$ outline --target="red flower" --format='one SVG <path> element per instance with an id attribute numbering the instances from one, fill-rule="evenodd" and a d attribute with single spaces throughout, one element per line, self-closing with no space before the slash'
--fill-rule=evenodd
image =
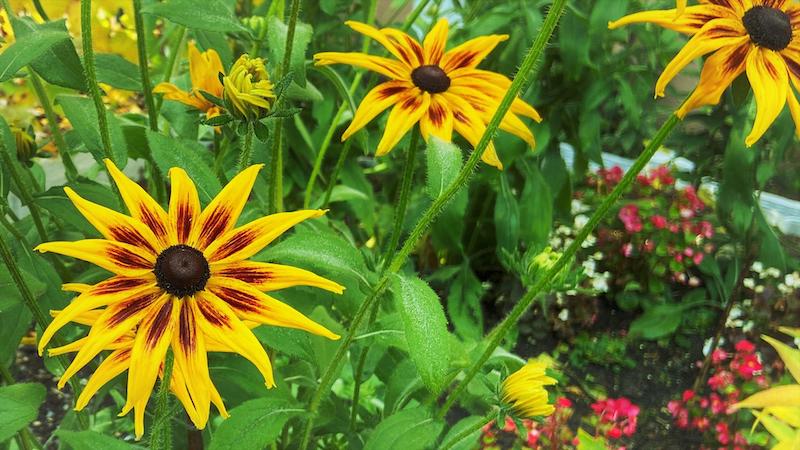
<path id="1" fill-rule="evenodd" d="M 695 397 L 695 393 L 692 389 L 688 389 L 683 392 L 682 397 L 682 398 L 684 402 L 688 402 L 690 400 Z"/>
<path id="2" fill-rule="evenodd" d="M 716 348 L 712 353 L 711 359 L 714 364 L 719 364 L 728 359 L 729 358 L 729 354 L 724 350 L 720 348 Z"/>
<path id="3" fill-rule="evenodd" d="M 619 183 L 622 178 L 624 173 L 621 167 L 617 166 L 614 166 L 609 169 L 604 169 L 602 168 L 598 170 L 598 174 L 603 180 L 607 184 L 612 187 Z"/>
<path id="4" fill-rule="evenodd" d="M 723 445 L 727 445 L 730 441 L 730 432 L 727 423 L 723 422 L 718 422 L 715 427 L 715 430 L 717 434 L 717 439 L 719 443 Z"/>
<path id="5" fill-rule="evenodd" d="M 642 223 L 641 218 L 639 215 L 639 210 L 637 206 L 632 203 L 621 208 L 618 215 L 619 218 L 623 223 L 627 232 L 632 233 L 638 232 L 642 230 Z"/>
<path id="6" fill-rule="evenodd" d="M 666 217 L 665 217 L 661 215 L 655 215 L 650 218 L 651 223 L 655 226 L 656 229 L 663 229 L 667 227 L 668 223 Z"/>
<path id="7" fill-rule="evenodd" d="M 735 348 L 737 352 L 746 353 L 751 353 L 755 351 L 755 345 L 746 339 L 743 339 L 736 343 Z"/>

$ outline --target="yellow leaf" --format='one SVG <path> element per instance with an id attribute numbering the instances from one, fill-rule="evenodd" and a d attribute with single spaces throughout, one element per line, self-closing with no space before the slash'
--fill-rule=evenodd
<path id="1" fill-rule="evenodd" d="M 744 408 L 760 408 L 780 406 L 795 407 L 800 404 L 800 384 L 779 386 L 757 393 L 734 405 L 735 409 Z"/>

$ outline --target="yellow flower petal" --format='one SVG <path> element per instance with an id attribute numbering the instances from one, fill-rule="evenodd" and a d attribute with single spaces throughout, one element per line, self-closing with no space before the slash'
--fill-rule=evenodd
<path id="1" fill-rule="evenodd" d="M 167 217 L 166 213 L 160 205 L 138 184 L 131 180 L 120 171 L 109 158 L 104 161 L 109 173 L 117 186 L 124 201 L 132 216 L 140 221 L 148 227 L 157 238 L 162 245 L 166 245 L 168 240 L 167 231 Z"/>
<path id="2" fill-rule="evenodd" d="M 129 366 L 130 348 L 119 349 L 114 351 L 103 360 L 91 376 L 81 392 L 76 402 L 75 410 L 79 411 L 85 408 L 85 407 L 98 390 L 114 378 L 127 370 Z"/>
<path id="3" fill-rule="evenodd" d="M 283 289 L 296 286 L 310 286 L 320 288 L 338 294 L 342 294 L 345 288 L 339 284 L 306 270 L 291 266 L 251 261 L 240 261 L 224 264 L 211 264 L 212 277 L 221 277 L 232 278 L 247 283 L 255 288 L 265 292 Z"/>
<path id="4" fill-rule="evenodd" d="M 40 244 L 35 250 L 41 252 L 51 252 L 80 259 L 91 263 L 108 270 L 116 274 L 131 277 L 139 277 L 147 275 L 154 268 L 155 258 L 144 253 L 137 247 L 119 242 L 97 239 L 88 239 L 74 242 L 51 242 Z"/>
<path id="5" fill-rule="evenodd" d="M 442 59 L 441 66 L 446 73 L 463 68 L 474 68 L 487 57 L 490 52 L 500 43 L 508 39 L 508 35 L 490 35 L 474 38 L 456 47 L 444 54 Z"/>
<path id="6" fill-rule="evenodd" d="M 181 244 L 185 244 L 189 241 L 192 230 L 192 226 L 201 212 L 197 190 L 194 184 L 183 169 L 177 168 L 172 168 L 169 172 L 169 176 L 171 184 L 171 191 L 168 218 L 168 229 L 171 245 Z"/>
<path id="7" fill-rule="evenodd" d="M 755 48 L 748 54 L 746 72 L 754 93 L 757 105 L 757 111 L 752 130 L 745 140 L 745 144 L 749 147 L 759 140 L 784 108 L 787 98 L 789 87 L 788 75 L 786 65 L 782 57 L 776 52 L 762 48 Z"/>
<path id="8" fill-rule="evenodd" d="M 447 19 L 441 18 L 437 22 L 431 30 L 426 36 L 422 44 L 425 57 L 424 60 L 424 64 L 433 64 L 438 65 L 443 57 L 447 41 L 449 26 Z"/>
<path id="9" fill-rule="evenodd" d="M 343 141 L 347 139 L 365 126 L 379 114 L 392 105 L 411 95 L 415 95 L 412 90 L 416 89 L 411 82 L 394 80 L 382 83 L 370 90 L 357 109 L 350 124 L 341 136 Z"/>
<path id="10" fill-rule="evenodd" d="M 410 80 L 411 68 L 405 64 L 386 58 L 361 53 L 351 52 L 347 53 L 343 52 L 322 52 L 314 55 L 315 64 L 320 66 L 336 64 L 345 64 L 366 69 L 396 80 Z"/>
<path id="11" fill-rule="evenodd" d="M 712 55 L 705 61 L 697 87 L 676 113 L 681 119 L 692 110 L 702 106 L 718 104 L 723 93 L 738 76 L 745 71 L 747 56 L 751 48 L 748 38 L 743 38 L 741 44 L 722 48 Z"/>
<path id="12" fill-rule="evenodd" d="M 700 31 L 702 27 L 715 18 L 728 18 L 738 20 L 740 16 L 735 13 L 733 9 L 722 6 L 709 4 L 688 7 L 682 14 L 675 10 L 657 10 L 638 12 L 621 18 L 615 21 L 609 22 L 608 27 L 613 30 L 626 25 L 637 23 L 652 23 L 664 28 L 692 35 Z"/>
<path id="13" fill-rule="evenodd" d="M 774 387 L 754 394 L 740 402 L 735 404 L 733 408 L 762 408 L 776 406 L 785 406 L 792 407 L 800 404 L 800 384 L 786 385 Z"/>
<path id="14" fill-rule="evenodd" d="M 423 92 L 416 88 L 411 91 L 406 91 L 405 98 L 395 105 L 390 113 L 386 124 L 386 128 L 376 150 L 376 155 L 381 156 L 387 154 L 420 119 L 426 113 L 430 103 L 431 94 Z"/>

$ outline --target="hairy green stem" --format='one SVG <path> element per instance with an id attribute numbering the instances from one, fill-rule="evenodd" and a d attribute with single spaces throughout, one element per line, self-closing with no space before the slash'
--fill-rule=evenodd
<path id="1" fill-rule="evenodd" d="M 0 258 L 4 262 L 25 305 L 29 309 L 38 325 L 44 330 L 49 324 L 49 319 L 42 310 L 40 306 L 23 276 L 9 248 L 4 240 L 0 238 Z M 89 419 L 83 411 L 74 411 L 81 429 L 89 429 Z M 69 381 L 74 397 L 78 398 L 82 390 L 82 388 L 76 377 L 72 377 Z M 59 355 L 54 358 L 63 374 L 68 366 L 66 359 L 63 355 Z M 59 338 L 53 337 L 52 342 L 57 346 L 62 346 L 63 344 Z"/>
<path id="2" fill-rule="evenodd" d="M 403 225 L 405 221 L 406 212 L 415 170 L 415 164 L 418 144 L 420 137 L 418 129 L 414 129 L 408 150 L 399 193 L 395 213 L 393 229 L 388 245 L 385 250 L 386 258 L 384 262 L 384 271 L 390 256 L 394 254 L 400 239 L 402 235 Z"/>
<path id="3" fill-rule="evenodd" d="M 19 171 L 19 167 L 17 163 L 11 159 L 8 149 L 5 151 L 0 151 L 3 163 L 7 167 L 13 182 L 16 186 L 21 199 L 24 205 L 28 208 L 35 227 L 42 241 L 45 242 L 50 241 L 43 223 L 41 213 L 38 206 L 35 202 L 23 180 Z"/>
<path id="4" fill-rule="evenodd" d="M 2 204 L 0 208 L 0 224 L 19 242 L 27 248 L 31 248 L 31 247 L 25 236 L 20 233 L 14 226 L 13 224 L 6 219 L 7 209 L 8 208 L 7 203 L 4 198 L 2 200 Z"/>
<path id="5" fill-rule="evenodd" d="M 497 131 L 502 120 L 522 88 L 537 71 L 537 61 L 544 51 L 565 6 L 566 0 L 555 0 L 552 5 L 534 42 L 522 63 L 519 70 L 485 130 L 478 144 L 453 182 L 431 205 L 417 224 L 389 265 L 387 273 L 382 276 L 359 308 L 339 346 L 336 353 L 326 369 L 309 405 L 309 415 L 303 431 L 303 438 L 300 449 L 306 449 L 310 441 L 315 419 L 324 396 L 329 392 L 347 350 L 372 303 L 388 285 L 390 276 L 398 271 L 412 250 L 427 231 L 435 218 L 461 189 L 466 186 L 473 171 L 485 150 Z"/>
<path id="6" fill-rule="evenodd" d="M 341 118 L 347 107 L 347 101 L 345 100 L 340 107 L 334 116 L 317 153 L 310 177 L 305 190 L 304 199 L 304 208 L 309 208 L 316 180 L 320 173 L 323 161 L 331 142 L 336 129 Z"/>
<path id="7" fill-rule="evenodd" d="M 169 388 L 174 359 L 172 352 L 169 348 L 165 356 L 163 375 L 156 396 L 157 402 L 153 427 L 150 440 L 150 448 L 154 450 L 172 450 L 172 413 L 170 403 Z"/>
<path id="8" fill-rule="evenodd" d="M 136 34 L 139 65 L 141 82 L 146 105 L 150 129 L 154 131 L 158 131 L 158 119 L 157 112 L 152 92 L 152 87 L 149 73 L 145 25 L 141 11 L 141 0 L 133 0 L 133 4 Z"/>
<path id="9" fill-rule="evenodd" d="M 470 427 L 469 427 L 458 434 L 448 441 L 446 446 L 439 447 L 439 450 L 449 450 L 457 446 L 460 442 L 476 432 L 480 431 L 482 428 L 496 419 L 499 411 L 498 409 L 494 409 L 484 416 L 481 421 Z"/>
<path id="10" fill-rule="evenodd" d="M 244 137 L 244 141 L 240 153 L 238 163 L 238 167 L 239 171 L 244 170 L 250 163 L 253 145 L 254 131 L 254 125 L 251 121 L 247 121 L 247 131 Z"/>
<path id="11" fill-rule="evenodd" d="M 99 129 L 105 157 L 119 164 L 123 162 L 114 160 L 107 116 L 99 86 L 97 81 L 95 56 L 92 44 L 92 32 L 91 27 L 92 21 L 91 4 L 91 0 L 81 0 L 81 35 L 83 54 L 84 70 L 88 89 L 93 101 L 97 114 Z"/>
<path id="12" fill-rule="evenodd" d="M 352 140 L 347 140 L 341 150 L 338 158 L 330 177 L 323 202 L 323 209 L 328 207 L 331 198 L 332 192 L 336 184 L 340 172 L 343 167 L 348 155 L 350 149 L 352 145 Z"/>
<path id="13" fill-rule="evenodd" d="M 402 28 L 404 30 L 408 30 L 411 26 L 421 14 L 431 1 L 429 0 L 421 0 L 415 8 L 409 15 L 404 22 Z"/>
<path id="14" fill-rule="evenodd" d="M 281 212 L 283 209 L 283 129 L 285 121 L 282 117 L 276 121 L 272 150 L 270 194 L 271 212 Z M 300 9 L 300 0 L 292 0 L 289 13 L 289 21 L 287 25 L 287 33 L 284 51 L 284 55 L 278 76 L 282 77 L 289 73 L 294 37 Z M 279 99 L 278 103 L 284 103 Z"/>
<path id="15" fill-rule="evenodd" d="M 512 310 L 494 330 L 490 332 L 488 344 L 479 358 L 473 362 L 465 376 L 447 398 L 439 413 L 439 417 L 444 417 L 448 410 L 465 390 L 470 382 L 489 358 L 510 329 L 515 325 L 521 316 L 529 307 L 539 294 L 543 293 L 553 279 L 570 264 L 575 255 L 580 249 L 583 242 L 635 179 L 638 174 L 646 165 L 670 133 L 679 122 L 678 118 L 673 114 L 662 126 L 619 183 L 592 215 L 587 223 L 581 230 L 570 245 L 553 265 L 526 293 L 516 304 Z"/>
<path id="16" fill-rule="evenodd" d="M 174 47 L 169 55 L 162 79 L 162 82 L 170 82 L 177 60 L 186 32 L 186 28 L 182 26 L 178 26 L 177 36 Z M 159 96 L 156 100 L 155 110 L 157 117 L 163 102 L 163 96 Z"/>
<path id="17" fill-rule="evenodd" d="M 71 182 L 76 181 L 78 174 L 77 169 L 71 157 L 68 146 L 58 125 L 58 119 L 46 90 L 40 78 L 30 66 L 28 69 L 30 75 L 30 79 L 40 103 L 43 109 L 56 147 L 64 165 L 67 180 Z"/>

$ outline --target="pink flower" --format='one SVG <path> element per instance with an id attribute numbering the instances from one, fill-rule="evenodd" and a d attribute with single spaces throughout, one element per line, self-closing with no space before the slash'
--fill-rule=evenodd
<path id="1" fill-rule="evenodd" d="M 696 265 L 697 265 L 701 264 L 703 260 L 705 255 L 703 253 L 699 252 L 696 252 L 692 258 L 693 263 Z"/>
<path id="2" fill-rule="evenodd" d="M 598 175 L 610 186 L 614 186 L 620 182 L 624 174 L 622 168 L 618 166 L 614 166 L 609 169 L 598 169 Z"/>
<path id="3" fill-rule="evenodd" d="M 709 378 L 708 383 L 709 387 L 716 391 L 721 392 L 730 385 L 734 383 L 734 377 L 732 373 L 726 370 L 721 370 Z"/>
<path id="4" fill-rule="evenodd" d="M 566 397 L 561 397 L 556 400 L 556 407 L 567 408 L 571 408 L 573 405 L 571 401 Z"/>
<path id="5" fill-rule="evenodd" d="M 717 439 L 719 443 L 723 445 L 727 445 L 730 441 L 730 432 L 727 423 L 723 422 L 718 422 L 715 427 L 715 430 L 717 434 Z"/>
<path id="6" fill-rule="evenodd" d="M 710 396 L 710 409 L 713 414 L 721 414 L 727 410 L 727 406 L 720 396 L 713 392 Z"/>
<path id="7" fill-rule="evenodd" d="M 746 339 L 743 339 L 736 343 L 735 348 L 737 352 L 746 353 L 751 353 L 755 351 L 755 345 Z"/>
<path id="8" fill-rule="evenodd" d="M 676 419 L 676 424 L 679 428 L 684 429 L 688 428 L 689 424 L 689 415 L 688 410 L 684 409 L 679 412 L 679 413 Z"/>
<path id="9" fill-rule="evenodd" d="M 540 435 L 540 431 L 538 429 L 534 428 L 529 431 L 527 438 L 527 446 L 532 448 L 536 448 L 537 445 L 539 440 Z"/>
<path id="10" fill-rule="evenodd" d="M 621 248 L 621 253 L 626 257 L 631 257 L 633 253 L 633 245 L 630 243 L 625 243 Z"/>
<path id="11" fill-rule="evenodd" d="M 714 236 L 714 229 L 712 224 L 708 221 L 702 221 L 697 224 L 696 231 L 697 234 L 706 238 L 710 238 Z"/>
<path id="12" fill-rule="evenodd" d="M 710 426 L 710 421 L 708 418 L 704 417 L 696 417 L 692 422 L 693 427 L 699 430 L 699 431 L 703 431 L 707 430 Z"/>
<path id="13" fill-rule="evenodd" d="M 763 367 L 757 356 L 753 353 L 749 353 L 751 354 L 739 355 L 731 362 L 731 369 L 735 370 L 740 376 L 746 380 L 752 379 L 755 374 L 762 371 Z"/>
<path id="14" fill-rule="evenodd" d="M 611 439 L 619 439 L 622 435 L 623 434 L 622 430 L 615 426 L 613 426 L 608 430 L 607 435 L 607 437 Z"/>
<path id="15" fill-rule="evenodd" d="M 682 403 L 676 400 L 672 400 L 668 402 L 667 407 L 668 410 L 673 417 L 677 417 L 677 416 L 683 409 Z"/>
<path id="16" fill-rule="evenodd" d="M 656 229 L 662 229 L 666 228 L 668 224 L 667 220 L 664 216 L 660 215 L 655 215 L 650 218 L 651 223 L 653 224 Z"/>
<path id="17" fill-rule="evenodd" d="M 719 364 L 728 359 L 729 358 L 729 354 L 724 350 L 720 348 L 716 348 L 712 353 L 711 359 L 714 364 Z"/>
<path id="18" fill-rule="evenodd" d="M 683 392 L 682 397 L 682 398 L 684 402 L 688 402 L 690 400 L 695 397 L 695 393 L 692 389 L 688 389 Z"/>
<path id="19" fill-rule="evenodd" d="M 506 417 L 505 424 L 503 431 L 510 432 L 516 432 L 517 428 L 515 423 L 510 417 Z"/>
<path id="20" fill-rule="evenodd" d="M 639 210 L 637 206 L 632 203 L 621 208 L 618 215 L 619 218 L 623 223 L 627 232 L 632 233 L 638 232 L 642 230 L 642 222 L 639 214 Z"/>

